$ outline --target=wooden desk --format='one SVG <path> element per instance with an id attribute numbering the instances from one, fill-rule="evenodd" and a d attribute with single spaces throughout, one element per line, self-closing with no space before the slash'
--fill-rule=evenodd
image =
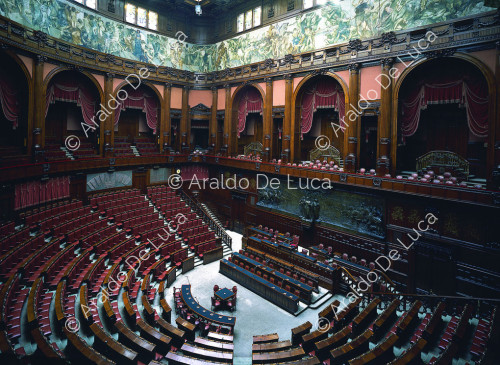
<path id="1" fill-rule="evenodd" d="M 295 346 L 299 345 L 302 341 L 302 336 L 310 332 L 312 325 L 309 321 L 307 321 L 299 326 L 292 329 L 291 332 L 292 345 Z"/>
<path id="2" fill-rule="evenodd" d="M 81 360 L 86 359 L 90 363 L 100 365 L 116 365 L 116 363 L 104 356 L 93 348 L 88 345 L 80 336 L 73 332 L 69 330 L 63 326 L 63 330 L 68 341 L 68 352 L 72 353 L 77 358 Z"/>
<path id="3" fill-rule="evenodd" d="M 326 318 L 331 321 L 332 321 L 335 314 L 337 312 L 336 309 L 338 309 L 341 303 L 337 300 L 335 300 L 317 314 L 320 319 L 321 317 Z"/>
<path id="4" fill-rule="evenodd" d="M 412 364 L 414 360 L 421 359 L 420 355 L 423 350 L 427 344 L 427 340 L 421 338 L 406 351 L 402 354 L 396 359 L 389 363 L 388 365 L 401 365 Z"/>
<path id="5" fill-rule="evenodd" d="M 227 365 L 227 363 L 208 361 L 201 360 L 177 353 L 169 352 L 165 357 L 168 361 L 169 364 L 179 365 L 177 364 L 186 365 L 207 365 L 222 364 Z"/>
<path id="6" fill-rule="evenodd" d="M 284 351 L 272 352 L 257 353 L 253 353 L 252 358 L 252 363 L 255 364 L 278 363 L 279 362 L 288 362 L 298 360 L 305 356 L 306 354 L 302 348 L 297 347 L 292 349 Z"/>
<path id="7" fill-rule="evenodd" d="M 308 358 L 297 360 L 295 361 L 283 363 L 280 365 L 321 365 L 322 363 L 316 356 Z"/>
<path id="8" fill-rule="evenodd" d="M 352 324 L 352 332 L 351 337 L 353 338 L 357 336 L 362 333 L 367 324 L 372 322 L 377 315 L 377 307 L 381 301 L 379 298 L 375 298 L 353 319 Z"/>
<path id="9" fill-rule="evenodd" d="M 442 321 L 442 314 L 446 306 L 444 302 L 440 302 L 434 311 L 432 316 L 425 329 L 422 335 L 422 337 L 428 340 L 434 335 L 435 330 Z"/>
<path id="10" fill-rule="evenodd" d="M 414 303 L 403 319 L 399 324 L 396 331 L 399 337 L 403 337 L 403 335 L 410 331 L 411 324 L 418 319 L 418 313 L 423 304 L 422 302 L 417 300 Z"/>
<path id="11" fill-rule="evenodd" d="M 165 334 L 171 338 L 173 343 L 176 347 L 180 347 L 185 341 L 186 336 L 185 332 L 178 328 L 165 321 L 163 318 L 159 317 L 156 319 L 156 323 L 160 326 L 160 331 Z"/>
<path id="12" fill-rule="evenodd" d="M 139 336 L 129 328 L 121 321 L 116 321 L 115 326 L 118 332 L 120 342 L 123 343 L 139 353 L 139 354 L 148 355 L 155 351 L 156 345 L 146 340 Z"/>
<path id="13" fill-rule="evenodd" d="M 254 343 L 252 346 L 252 352 L 271 352 L 285 350 L 289 349 L 293 346 L 292 345 L 291 341 L 288 340 L 279 342 L 261 343 Z"/>
<path id="14" fill-rule="evenodd" d="M 151 305 L 147 296 L 146 294 L 142 295 L 141 300 L 143 306 L 144 312 L 143 312 L 148 322 L 150 322 L 154 320 L 156 312 L 154 308 Z"/>
<path id="15" fill-rule="evenodd" d="M 384 330 L 392 325 L 392 319 L 395 319 L 397 313 L 397 309 L 400 304 L 400 299 L 394 299 L 391 303 L 378 317 L 375 321 L 373 327 L 373 331 L 375 335 L 375 338 L 377 338 L 381 335 L 383 335 Z"/>
<path id="16" fill-rule="evenodd" d="M 156 344 L 160 350 L 165 351 L 165 352 L 170 350 L 172 340 L 171 337 L 165 335 L 161 333 L 152 327 L 141 319 L 137 320 L 137 325 L 140 331 L 141 336 L 150 341 Z"/>
<path id="17" fill-rule="evenodd" d="M 171 320 L 171 308 L 168 303 L 166 299 L 161 299 L 160 302 L 160 304 L 163 310 L 161 316 L 168 322 L 172 321 Z"/>
<path id="18" fill-rule="evenodd" d="M 196 326 L 190 322 L 186 320 L 181 317 L 176 318 L 176 323 L 178 327 L 178 328 L 185 332 L 186 336 L 186 338 L 190 340 L 190 341 L 194 341 L 195 337 L 195 334 Z"/>
<path id="19" fill-rule="evenodd" d="M 356 358 L 349 361 L 350 365 L 378 364 L 387 363 L 394 359 L 393 347 L 398 339 L 397 334 L 393 334 L 387 338 L 371 350 L 361 355 Z"/>
<path id="20" fill-rule="evenodd" d="M 125 346 L 116 341 L 113 337 L 109 336 L 96 322 L 90 325 L 91 330 L 94 335 L 94 342 L 93 347 L 109 355 L 120 364 L 123 363 L 133 363 L 137 361 L 137 352 L 136 352 Z"/>
<path id="21" fill-rule="evenodd" d="M 330 352 L 332 359 L 330 364 L 340 364 L 345 363 L 349 359 L 359 355 L 360 354 L 367 351 L 369 348 L 369 341 L 374 332 L 368 329 L 362 334 L 350 342 L 343 345 L 335 349 Z"/>
<path id="22" fill-rule="evenodd" d="M 330 357 L 330 351 L 333 349 L 343 345 L 346 343 L 352 330 L 350 326 L 345 326 L 345 327 L 331 336 L 315 343 L 315 353 L 318 358 L 323 361 Z"/>
<path id="23" fill-rule="evenodd" d="M 213 332 L 209 332 L 207 337 L 212 340 L 233 343 L 233 339 L 234 339 L 233 335 L 226 335 L 218 333 Z"/>
<path id="24" fill-rule="evenodd" d="M 328 337 L 328 329 L 324 330 L 317 330 L 302 336 L 302 346 L 307 353 L 311 352 L 314 348 L 315 343 Z"/>
<path id="25" fill-rule="evenodd" d="M 277 333 L 272 333 L 274 334 L 261 335 L 257 335 L 253 336 L 253 344 L 260 344 L 264 343 L 277 342 L 279 341 L 279 337 Z"/>
<path id="26" fill-rule="evenodd" d="M 230 352 L 234 351 L 234 344 L 230 343 L 209 340 L 201 337 L 197 337 L 194 342 L 197 346 L 221 351 L 225 351 Z"/>
<path id="27" fill-rule="evenodd" d="M 232 363 L 233 359 L 233 352 L 222 352 L 208 349 L 191 345 L 187 343 L 184 343 L 181 348 L 182 352 L 187 355 L 200 359 L 215 361 L 227 363 Z"/>

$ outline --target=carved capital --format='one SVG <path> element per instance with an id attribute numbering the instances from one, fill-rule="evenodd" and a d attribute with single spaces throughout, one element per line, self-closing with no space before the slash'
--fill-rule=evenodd
<path id="1" fill-rule="evenodd" d="M 266 83 L 266 85 L 271 86 L 273 81 L 274 80 L 270 77 L 265 78 L 264 80 Z"/>
<path id="2" fill-rule="evenodd" d="M 46 60 L 47 62 L 47 57 L 42 55 L 36 55 L 35 61 L 37 65 L 43 64 Z"/>
<path id="3" fill-rule="evenodd" d="M 292 82 L 293 78 L 293 75 L 291 74 L 285 74 L 284 77 L 285 81 L 288 82 Z"/>
<path id="4" fill-rule="evenodd" d="M 349 65 L 349 71 L 354 74 L 360 73 L 359 72 L 360 68 L 360 64 L 358 63 L 352 63 L 350 64 Z"/>
<path id="5" fill-rule="evenodd" d="M 113 79 L 115 76 L 115 74 L 113 73 L 108 72 L 107 74 L 106 72 L 106 77 L 109 79 Z"/>
<path id="6" fill-rule="evenodd" d="M 395 61 L 394 58 L 390 57 L 388 58 L 384 58 L 381 60 L 381 64 L 384 69 L 389 69 L 393 66 Z"/>
<path id="7" fill-rule="evenodd" d="M 227 90 L 230 90 L 231 86 L 229 83 L 225 83 L 227 84 L 224 84 L 224 88 Z"/>
<path id="8" fill-rule="evenodd" d="M 211 89 L 212 93 L 217 93 L 218 89 L 216 86 L 212 86 Z"/>
<path id="9" fill-rule="evenodd" d="M 166 89 L 167 87 L 167 89 L 172 87 L 172 83 L 171 82 L 166 82 L 164 85 Z"/>

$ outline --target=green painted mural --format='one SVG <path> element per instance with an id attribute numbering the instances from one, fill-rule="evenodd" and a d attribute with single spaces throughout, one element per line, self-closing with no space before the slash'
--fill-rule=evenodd
<path id="1" fill-rule="evenodd" d="M 207 45 L 196 45 L 124 24 L 98 14 L 70 1 L 60 0 L 0 0 L 0 15 L 4 16 L 33 29 L 42 31 L 54 37 L 99 51 L 130 59 L 197 72 L 208 72 L 284 56 L 322 48 L 357 38 L 365 39 L 389 31 L 407 29 L 494 10 L 485 6 L 483 0 L 355 0 L 351 1 L 333 0 L 324 6 L 297 16 L 235 37 L 215 44 Z"/>

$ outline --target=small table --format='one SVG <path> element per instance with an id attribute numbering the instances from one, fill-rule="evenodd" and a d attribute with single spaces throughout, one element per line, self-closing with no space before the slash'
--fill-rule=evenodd
<path id="1" fill-rule="evenodd" d="M 222 301 L 226 301 L 230 299 L 235 295 L 232 291 L 227 288 L 222 288 L 215 293 L 215 296 Z"/>
<path id="2" fill-rule="evenodd" d="M 235 298 L 235 293 L 234 293 L 230 290 L 227 288 L 223 288 L 215 292 L 215 296 L 219 301 L 220 299 L 220 305 L 223 309 L 228 307 L 228 302 L 234 298 Z M 233 303 L 232 307 L 234 308 L 235 303 Z"/>

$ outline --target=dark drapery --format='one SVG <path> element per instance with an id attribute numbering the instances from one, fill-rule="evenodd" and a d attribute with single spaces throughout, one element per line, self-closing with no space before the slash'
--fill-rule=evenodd
<path id="1" fill-rule="evenodd" d="M 441 104 L 458 103 L 460 107 L 466 107 L 468 126 L 472 134 L 478 137 L 486 137 L 488 133 L 488 89 L 486 83 L 470 77 L 466 75 L 458 79 L 450 76 L 435 76 L 424 81 L 416 87 L 402 103 L 402 117 L 401 124 L 402 136 L 407 137 L 412 136 L 418 128 L 421 110 L 426 109 L 428 105 L 435 104 Z"/>
<path id="2" fill-rule="evenodd" d="M 61 177 L 57 178 L 52 178 L 45 182 L 35 181 L 17 184 L 15 187 L 15 210 L 56 200 L 69 197 L 70 195 L 70 184 L 69 177 Z"/>
<path id="3" fill-rule="evenodd" d="M 19 93 L 13 81 L 9 78 L 8 78 L 6 73 L 2 72 L 0 75 L 0 104 L 2 108 L 3 112 L 5 116 L 8 121 L 12 122 L 12 128 L 16 129 L 18 125 L 18 120 L 20 112 L 19 99 L 18 97 Z"/>
<path id="4" fill-rule="evenodd" d="M 50 105 L 55 103 L 55 101 L 75 102 L 81 109 L 84 122 L 88 125 L 93 126 L 98 123 L 98 118 L 95 118 L 96 114 L 96 107 L 98 104 L 94 98 L 90 89 L 83 84 L 81 84 L 75 79 L 71 79 L 67 78 L 67 79 L 55 82 L 51 84 L 47 91 L 46 98 L 46 110 L 45 115 L 47 115 Z"/>
<path id="5" fill-rule="evenodd" d="M 119 103 L 117 109 L 115 109 L 115 116 L 114 125 L 118 124 L 119 119 L 121 111 L 130 108 L 139 109 L 146 113 L 146 119 L 148 127 L 152 129 L 155 135 L 157 131 L 158 115 L 158 102 L 157 98 L 146 93 L 142 89 L 135 90 L 127 88 L 128 89 L 124 89 L 127 93 L 125 98 L 125 93 L 120 93 L 120 98 L 124 99 L 124 100 Z"/>
<path id="6" fill-rule="evenodd" d="M 312 84 L 305 90 L 302 98 L 301 113 L 301 138 L 311 130 L 314 112 L 318 109 L 325 108 L 334 108 L 339 113 L 340 125 L 343 126 L 345 113 L 345 95 L 340 85 L 333 80 L 321 79 Z"/>
<path id="7" fill-rule="evenodd" d="M 239 102 L 238 109 L 238 130 L 237 134 L 239 139 L 241 133 L 245 130 L 246 118 L 249 113 L 258 113 L 262 114 L 263 102 L 261 95 L 257 89 L 253 88 L 249 88 L 241 98 Z"/>

